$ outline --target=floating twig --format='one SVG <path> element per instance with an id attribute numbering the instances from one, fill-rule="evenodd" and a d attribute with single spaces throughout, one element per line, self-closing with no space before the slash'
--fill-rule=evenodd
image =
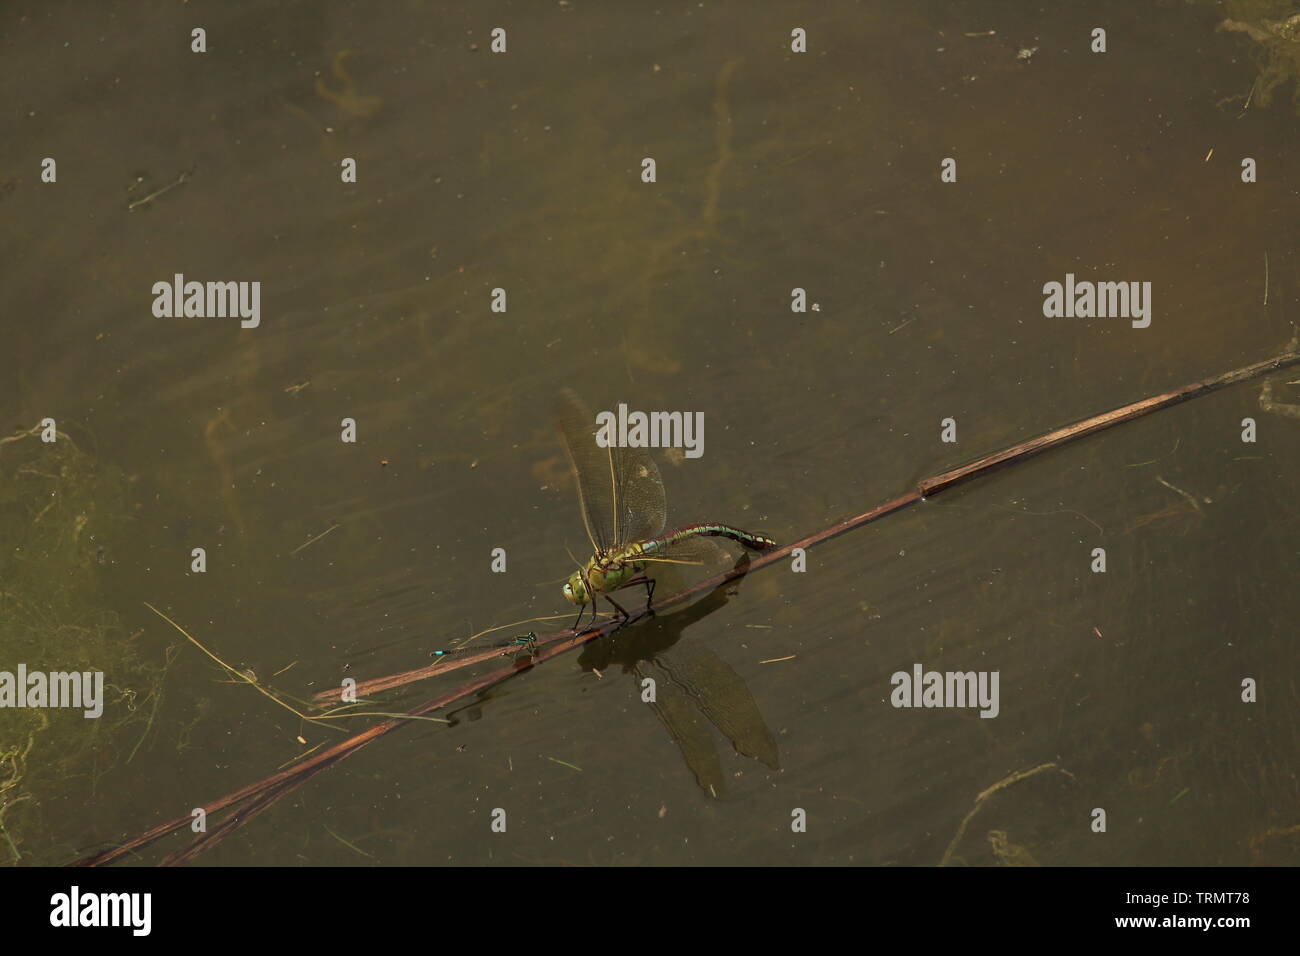
<path id="1" fill-rule="evenodd" d="M 127 211 L 131 212 L 136 208 L 147 204 L 176 187 L 190 181 L 190 177 L 196 167 L 191 167 L 191 169 L 180 173 L 177 179 L 173 181 L 144 197 L 128 204 Z"/>
<path id="2" fill-rule="evenodd" d="M 1203 513 L 1200 502 L 1191 494 L 1175 486 L 1161 477 L 1157 475 L 1157 482 L 1184 498 L 1192 507 L 1197 513 Z"/>
<path id="3" fill-rule="evenodd" d="M 310 545 L 321 539 L 342 525 L 335 523 L 328 528 L 323 532 L 305 542 L 290 553 L 290 556 L 295 555 Z"/>
<path id="4" fill-rule="evenodd" d="M 950 863 L 953 852 L 963 837 L 970 822 L 978 812 L 985 801 L 995 793 L 1020 781 L 1049 770 L 1055 770 L 1073 779 L 1073 774 L 1061 768 L 1055 762 L 1048 762 L 1026 770 L 1017 771 L 1004 778 L 983 791 L 977 797 L 974 805 L 962 820 L 957 832 L 940 861 L 939 866 L 946 866 Z"/>

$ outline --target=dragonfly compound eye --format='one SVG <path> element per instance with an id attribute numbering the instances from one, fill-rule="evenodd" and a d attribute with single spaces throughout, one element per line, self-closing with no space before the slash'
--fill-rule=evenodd
<path id="1" fill-rule="evenodd" d="M 568 584 L 564 584 L 564 597 L 566 597 L 575 604 L 586 604 L 590 599 L 588 592 L 588 588 L 581 575 L 576 574 L 568 579 Z"/>
<path id="2" fill-rule="evenodd" d="M 571 603 L 578 604 L 585 604 L 587 601 L 587 591 L 580 578 L 575 575 L 563 586 L 562 591 L 564 595 Z"/>

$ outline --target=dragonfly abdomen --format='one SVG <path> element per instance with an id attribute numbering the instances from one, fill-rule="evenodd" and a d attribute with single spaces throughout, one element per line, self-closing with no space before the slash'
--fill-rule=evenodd
<path id="1" fill-rule="evenodd" d="M 700 523 L 681 527 L 665 533 L 654 543 L 662 547 L 685 538 L 701 536 L 727 538 L 750 550 L 761 551 L 776 547 L 776 542 L 768 537 L 748 532 L 728 525 Z"/>

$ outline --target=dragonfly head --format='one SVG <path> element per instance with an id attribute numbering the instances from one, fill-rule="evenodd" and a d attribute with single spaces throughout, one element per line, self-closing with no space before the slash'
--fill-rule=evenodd
<path id="1" fill-rule="evenodd" d="M 590 599 L 587 586 L 581 570 L 574 572 L 562 588 L 563 593 L 567 600 L 576 605 L 585 605 Z"/>

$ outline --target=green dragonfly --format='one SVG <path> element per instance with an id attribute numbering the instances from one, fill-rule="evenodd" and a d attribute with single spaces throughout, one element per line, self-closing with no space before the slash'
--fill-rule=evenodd
<path id="1" fill-rule="evenodd" d="M 646 611 L 650 613 L 655 582 L 646 569 L 653 565 L 713 565 L 726 556 L 709 538 L 725 537 L 750 550 L 763 551 L 777 546 L 773 539 L 719 523 L 696 523 L 665 531 L 666 501 L 660 472 L 646 448 L 618 447 L 601 448 L 595 437 L 599 429 L 595 419 L 571 391 L 562 392 L 556 423 L 563 440 L 576 483 L 581 513 L 593 554 L 583 566 L 569 577 L 562 590 L 567 600 L 580 607 L 575 632 L 590 603 L 594 624 L 597 614 L 596 602 L 602 594 L 624 620 L 629 613 L 611 597 L 610 592 L 638 584 L 646 586 Z"/>

